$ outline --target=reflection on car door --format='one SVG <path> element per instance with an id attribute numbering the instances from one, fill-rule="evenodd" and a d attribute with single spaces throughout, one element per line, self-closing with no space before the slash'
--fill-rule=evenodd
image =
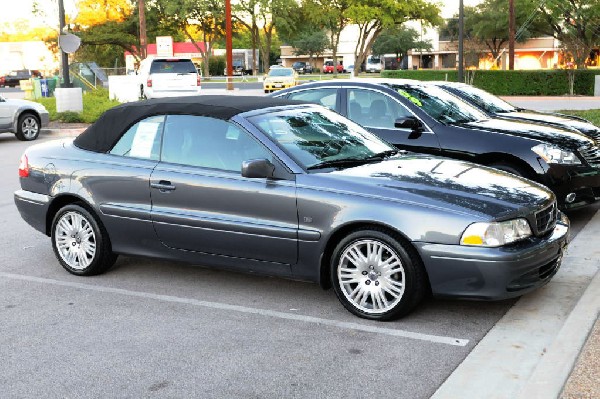
<path id="1" fill-rule="evenodd" d="M 441 151 L 437 136 L 426 127 L 423 131 L 417 132 L 410 129 L 393 127 L 397 118 L 415 117 L 410 111 L 392 97 L 380 91 L 356 88 L 347 88 L 346 92 L 347 108 L 344 112 L 348 118 L 361 125 L 385 140 L 399 148 L 405 149 L 410 151 L 437 154 Z"/>
<path id="2" fill-rule="evenodd" d="M 266 158 L 271 160 L 272 154 L 260 144 L 246 131 L 236 125 L 220 120 L 201 116 L 169 115 L 165 126 L 161 160 L 151 175 L 152 216 L 158 238 L 168 247 L 211 254 L 289 264 L 296 264 L 298 223 L 294 180 L 249 179 L 241 176 L 241 165 L 244 160 Z"/>

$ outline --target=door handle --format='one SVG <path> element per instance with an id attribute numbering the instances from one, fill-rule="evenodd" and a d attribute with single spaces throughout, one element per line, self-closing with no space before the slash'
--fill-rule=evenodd
<path id="1" fill-rule="evenodd" d="M 173 185 L 172 185 L 170 181 L 162 180 L 161 180 L 157 182 L 151 182 L 150 184 L 151 188 L 153 188 L 157 189 L 162 192 L 166 192 L 175 190 L 177 188 Z"/>

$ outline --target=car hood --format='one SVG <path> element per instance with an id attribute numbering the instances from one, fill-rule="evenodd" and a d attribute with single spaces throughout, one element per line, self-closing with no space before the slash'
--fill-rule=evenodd
<path id="1" fill-rule="evenodd" d="M 407 154 L 397 156 L 388 160 L 330 172 L 316 174 L 324 189 L 338 188 L 353 193 L 398 201 L 402 201 L 418 205 L 441 208 L 461 213 L 479 214 L 486 219 L 500 219 L 524 214 L 548 202 L 554 196 L 547 188 L 534 182 L 495 169 L 457 160 L 424 155 Z"/>
<path id="2" fill-rule="evenodd" d="M 457 126 L 477 129 L 523 137 L 541 141 L 564 148 L 575 150 L 583 146 L 593 145 L 594 141 L 581 133 L 571 130 L 563 129 L 559 127 L 515 121 L 506 120 L 498 118 L 493 118 L 489 119 L 461 124 Z"/>
<path id="3" fill-rule="evenodd" d="M 497 114 L 500 117 L 505 117 L 528 121 L 535 121 L 550 124 L 561 127 L 575 129 L 584 134 L 594 133 L 600 130 L 600 129 L 591 123 L 576 118 L 572 118 L 566 115 L 539 112 L 528 110 L 516 110 L 516 111 Z"/>
<path id="4" fill-rule="evenodd" d="M 273 77 L 267 77 L 266 76 L 265 81 L 270 82 L 279 82 L 295 80 L 293 76 L 275 76 Z"/>

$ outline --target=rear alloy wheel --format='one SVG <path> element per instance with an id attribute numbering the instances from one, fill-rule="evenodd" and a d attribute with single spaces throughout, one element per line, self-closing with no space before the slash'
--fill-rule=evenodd
<path id="1" fill-rule="evenodd" d="M 93 275 L 102 273 L 110 268 L 118 257 L 111 252 L 106 231 L 96 220 L 93 215 L 81 206 L 73 204 L 64 207 L 55 216 L 52 227 L 52 241 L 54 252 L 62 266 L 71 273 L 77 275 Z"/>
<path id="2" fill-rule="evenodd" d="M 16 135 L 17 139 L 24 141 L 28 141 L 35 140 L 39 136 L 40 130 L 40 123 L 38 119 L 35 115 L 29 113 L 25 113 L 19 117 Z"/>
<path id="3" fill-rule="evenodd" d="M 426 291 L 425 274 L 418 258 L 407 245 L 393 238 L 383 231 L 374 229 L 356 231 L 348 236 L 337 245 L 332 258 L 332 279 L 335 292 L 342 304 L 351 312 L 360 317 L 377 320 L 391 320 L 407 314 L 421 301 Z"/>

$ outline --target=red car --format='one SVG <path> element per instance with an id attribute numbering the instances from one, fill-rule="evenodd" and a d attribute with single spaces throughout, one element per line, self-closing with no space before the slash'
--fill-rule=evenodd
<path id="1" fill-rule="evenodd" d="M 323 71 L 325 74 L 334 72 L 334 66 L 333 61 L 325 61 L 323 69 Z M 343 65 L 340 62 L 337 66 L 337 72 L 340 73 L 345 72 Z"/>

